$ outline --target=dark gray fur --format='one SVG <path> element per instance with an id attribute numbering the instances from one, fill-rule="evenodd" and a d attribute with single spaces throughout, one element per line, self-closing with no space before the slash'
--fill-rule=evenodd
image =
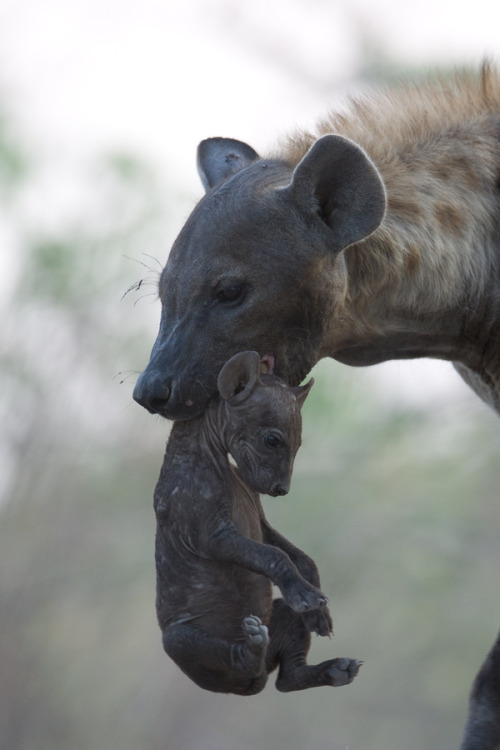
<path id="1" fill-rule="evenodd" d="M 486 659 L 474 682 L 470 696 L 469 713 L 461 750 L 499 750 L 500 744 L 500 632 L 496 641 Z"/>

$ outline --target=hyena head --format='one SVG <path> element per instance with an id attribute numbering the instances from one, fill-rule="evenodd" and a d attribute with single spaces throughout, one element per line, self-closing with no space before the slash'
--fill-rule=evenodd
<path id="1" fill-rule="evenodd" d="M 274 375 L 260 374 L 260 355 L 254 351 L 247 351 L 235 355 L 224 365 L 218 376 L 217 385 L 220 396 L 219 405 L 219 423 L 225 444 L 236 463 L 244 481 L 257 492 L 274 496 L 287 494 L 290 488 L 294 460 L 301 441 L 302 422 L 301 417 L 301 408 L 313 384 L 313 378 L 304 386 L 290 387 Z"/>
<path id="2" fill-rule="evenodd" d="M 133 398 L 151 412 L 173 419 L 188 419 L 201 413 L 215 392 L 218 372 L 231 355 L 250 348 L 257 351 L 268 370 L 297 386 L 323 354 L 328 324 L 335 306 L 335 263 L 340 251 L 367 236 L 379 226 L 385 210 L 385 191 L 375 166 L 358 146 L 343 137 L 331 135 L 320 138 L 294 170 L 285 161 L 260 159 L 254 150 L 241 142 L 219 138 L 203 141 L 198 148 L 198 167 L 207 192 L 192 212 L 174 244 L 160 279 L 159 291 L 162 307 L 160 327 L 149 363 L 136 384 Z"/>

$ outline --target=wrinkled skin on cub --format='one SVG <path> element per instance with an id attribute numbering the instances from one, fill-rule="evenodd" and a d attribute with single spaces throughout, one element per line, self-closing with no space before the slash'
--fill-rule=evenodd
<path id="1" fill-rule="evenodd" d="M 269 673 L 279 666 L 277 688 L 283 691 L 299 690 L 323 685 L 336 686 L 349 684 L 360 669 L 360 661 L 350 659 L 333 659 L 314 666 L 306 663 L 311 630 L 325 636 L 331 633 L 332 624 L 316 565 L 312 559 L 273 529 L 265 518 L 258 491 L 283 496 L 289 489 L 294 459 L 300 443 L 301 429 L 300 409 L 313 383 L 291 389 L 272 375 L 259 375 L 260 359 L 258 352 L 241 352 L 224 365 L 218 379 L 219 399 L 213 400 L 201 417 L 174 423 L 155 493 L 156 532 L 157 613 L 166 652 L 195 683 L 208 690 L 248 695 L 261 691 Z M 272 599 L 272 582 L 280 589 L 282 599 Z M 228 450 L 236 461 L 237 469 L 227 459 Z"/>
<path id="2" fill-rule="evenodd" d="M 259 159 L 250 147 L 235 141 L 214 138 L 202 143 L 199 150 L 199 170 L 208 193 L 197 205 L 174 244 L 160 280 L 159 290 L 162 306 L 160 329 L 147 367 L 136 384 L 133 398 L 150 411 L 174 419 L 188 419 L 202 412 L 215 392 L 218 371 L 231 355 L 250 347 L 259 353 L 266 368 L 296 386 L 325 353 L 326 332 L 334 302 L 338 275 L 334 273 L 335 259 L 341 249 L 371 233 L 383 218 L 386 197 L 377 172 L 361 149 L 340 136 L 328 136 L 318 141 L 294 172 L 285 162 Z"/>

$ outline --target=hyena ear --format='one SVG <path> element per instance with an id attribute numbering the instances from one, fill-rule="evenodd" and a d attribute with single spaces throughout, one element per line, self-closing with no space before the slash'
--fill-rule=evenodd
<path id="1" fill-rule="evenodd" d="M 376 167 L 363 150 L 356 144 L 348 139 L 338 135 L 326 135 L 316 142 L 295 169 L 291 183 L 287 189 L 299 210 L 310 217 L 315 214 L 329 230 L 327 241 L 334 252 L 339 252 L 348 246 L 367 237 L 380 225 L 384 216 L 386 205 L 386 195 L 382 179 Z"/>
<path id="2" fill-rule="evenodd" d="M 206 191 L 227 179 L 261 157 L 247 144 L 237 140 L 218 137 L 214 137 L 202 141 L 199 145 L 197 151 L 197 166 L 199 175 Z"/>
<path id="3" fill-rule="evenodd" d="M 257 382 L 260 382 L 260 355 L 255 351 L 246 351 L 235 355 L 223 366 L 219 374 L 217 384 L 220 395 L 232 405 L 240 403 L 250 396 Z"/>
<path id="4" fill-rule="evenodd" d="M 296 387 L 292 389 L 299 403 L 301 409 L 315 381 L 312 377 L 305 385 Z"/>

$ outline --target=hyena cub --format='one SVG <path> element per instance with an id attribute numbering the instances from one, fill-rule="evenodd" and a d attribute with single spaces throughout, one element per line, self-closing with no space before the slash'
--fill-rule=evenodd
<path id="1" fill-rule="evenodd" d="M 292 389 L 273 375 L 260 375 L 260 358 L 256 352 L 244 352 L 229 359 L 218 376 L 219 396 L 200 417 L 173 424 L 154 498 L 156 520 L 157 613 L 166 652 L 197 685 L 210 691 L 250 695 L 262 691 L 269 673 L 279 665 L 276 687 L 283 692 L 325 685 L 337 686 L 349 684 L 359 671 L 360 661 L 344 658 L 331 659 L 313 667 L 305 663 L 310 644 L 310 631 L 325 636 L 332 632 L 332 623 L 315 562 L 267 524 L 258 492 L 276 496 L 288 493 L 294 460 L 301 438 L 301 407 L 314 381 Z M 272 600 L 272 583 L 280 589 L 283 598 Z M 237 468 L 229 462 L 228 452 L 236 462 Z"/>

